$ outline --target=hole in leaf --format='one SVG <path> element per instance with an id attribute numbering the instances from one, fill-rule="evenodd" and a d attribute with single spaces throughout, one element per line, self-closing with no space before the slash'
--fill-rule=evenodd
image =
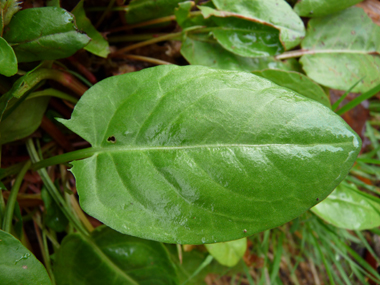
<path id="1" fill-rule="evenodd" d="M 112 143 L 116 143 L 116 139 L 115 136 L 110 136 L 109 138 L 108 136 L 107 142 Z"/>

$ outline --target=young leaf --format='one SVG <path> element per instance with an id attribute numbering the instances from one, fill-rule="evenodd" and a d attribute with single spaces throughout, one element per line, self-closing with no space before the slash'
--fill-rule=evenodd
<path id="1" fill-rule="evenodd" d="M 126 15 L 126 19 L 128 24 L 133 24 L 141 22 L 174 14 L 174 10 L 180 2 L 185 2 L 182 0 L 132 0 L 128 6 L 127 14 Z"/>
<path id="2" fill-rule="evenodd" d="M 376 55 L 371 55 L 371 53 L 380 53 L 380 27 L 375 24 L 371 20 L 361 8 L 353 7 L 333 15 L 322 18 L 316 18 L 309 21 L 307 35 L 301 45 L 303 49 L 310 51 L 316 54 L 311 54 L 303 55 L 300 61 L 308 76 L 315 81 L 331 88 L 342 90 L 346 90 L 356 83 L 360 78 L 364 77 L 363 81 L 353 88 L 353 92 L 363 92 L 367 91 L 380 83 L 380 58 Z"/>
<path id="3" fill-rule="evenodd" d="M 314 100 L 330 108 L 331 106 L 328 96 L 320 86 L 303 74 L 296 72 L 279 70 L 269 69 L 264 70 L 253 72 L 257 75 L 267 79 L 283 87 L 286 87 L 304 96 Z"/>
<path id="4" fill-rule="evenodd" d="M 219 69 L 233 70 L 250 72 L 270 68 L 287 69 L 281 61 L 277 61 L 272 57 L 260 57 L 256 58 L 242 57 L 228 51 L 215 42 L 202 41 L 189 36 L 182 42 L 181 53 L 190 64 L 195 65 L 201 65 Z"/>
<path id="5" fill-rule="evenodd" d="M 301 0 L 303 1 L 298 1 L 294 7 L 294 11 L 299 15 L 305 17 L 319 17 L 324 16 L 335 13 L 341 10 L 345 9 L 358 3 L 363 0 L 333 0 L 335 1 L 327 0 Z"/>
<path id="6" fill-rule="evenodd" d="M 89 239 L 79 234 L 72 234 L 65 237 L 57 254 L 54 266 L 54 273 L 57 285 L 64 284 L 105 284 L 109 285 L 128 284 L 178 284 L 176 272 L 175 268 L 169 257 L 167 250 L 161 243 L 145 240 L 121 234 L 109 228 L 102 226 L 93 231 Z"/>
<path id="7" fill-rule="evenodd" d="M 51 282 L 47 273 L 44 267 L 29 250 L 24 247 L 19 240 L 18 240 L 10 234 L 1 230 L 0 231 L 0 279 L 2 284 L 35 284 L 50 285 Z"/>
<path id="8" fill-rule="evenodd" d="M 233 0 L 212 0 L 218 10 L 232 12 L 240 15 L 244 17 L 252 18 L 265 23 L 271 24 L 280 30 L 280 38 L 284 46 L 287 50 L 297 46 L 305 35 L 305 31 L 303 23 L 299 17 L 284 0 L 243 0 L 239 1 Z"/>
<path id="9" fill-rule="evenodd" d="M 78 30 L 75 24 L 73 15 L 61 8 L 53 7 L 43 7 L 23 10 L 17 13 L 12 19 L 10 23 L 6 28 L 3 36 L 13 48 L 19 62 L 26 62 L 42 60 L 51 60 L 63 58 L 70 56 L 80 49 L 86 46 L 91 41 L 89 37 Z"/>
<path id="10" fill-rule="evenodd" d="M 17 73 L 18 69 L 16 56 L 12 48 L 7 42 L 7 41 L 0 37 L 0 74 L 2 74 L 6 76 L 11 76 Z"/>
<path id="11" fill-rule="evenodd" d="M 209 7 L 199 7 L 205 19 L 211 18 L 217 26 L 208 28 L 219 43 L 227 50 L 238 55 L 248 57 L 259 57 L 275 55 L 283 52 L 283 47 L 279 37 L 280 32 L 277 28 L 252 18 L 246 17 L 232 13 L 222 11 L 218 11 Z"/>
<path id="12" fill-rule="evenodd" d="M 11 20 L 14 14 L 16 14 L 21 8 L 19 5 L 23 2 L 16 0 L 1 0 L 0 3 L 0 10 L 2 10 L 2 25 L 7 26 Z"/>
<path id="13" fill-rule="evenodd" d="M 221 264 L 227 266 L 231 267 L 236 265 L 243 256 L 247 248 L 247 238 L 236 240 L 228 242 L 209 244 L 205 245 L 210 254 Z"/>
<path id="14" fill-rule="evenodd" d="M 45 207 L 44 216 L 44 224 L 50 228 L 57 232 L 63 232 L 65 229 L 69 221 L 68 220 L 65 215 L 49 193 L 47 189 L 44 186 L 41 190 L 41 197 L 44 203 L 44 209 Z"/>
<path id="15" fill-rule="evenodd" d="M 83 0 L 81 0 L 73 10 L 72 13 L 75 16 L 77 27 L 87 33 L 87 34 L 92 40 L 83 48 L 98 56 L 106 58 L 110 52 L 108 43 L 103 37 L 95 28 L 90 21 L 86 16 L 85 11 L 83 7 Z"/>
<path id="16" fill-rule="evenodd" d="M 364 230 L 374 228 L 380 226 L 380 199 L 370 199 L 358 190 L 355 185 L 342 182 L 325 200 L 311 209 L 311 211 L 327 222 L 332 224 L 337 227 L 352 230 Z"/>
<path id="17" fill-rule="evenodd" d="M 70 129 L 91 143 L 92 148 L 84 151 L 93 156 L 72 163 L 81 205 L 86 212 L 118 231 L 145 238 L 172 243 L 200 244 L 227 241 L 241 238 L 282 224 L 293 219 L 317 203 L 317 199 L 324 199 L 342 180 L 352 165 L 360 149 L 360 139 L 339 116 L 321 104 L 249 73 L 211 69 L 199 66 L 182 67 L 167 65 L 109 78 L 89 89 L 75 107 L 71 120 L 60 120 Z"/>
<path id="18" fill-rule="evenodd" d="M 24 138 L 30 135 L 38 128 L 40 124 L 50 98 L 45 97 L 43 98 L 37 98 L 26 100 L 19 105 L 10 115 L 0 122 L 0 144 L 4 144 L 10 142 Z"/>

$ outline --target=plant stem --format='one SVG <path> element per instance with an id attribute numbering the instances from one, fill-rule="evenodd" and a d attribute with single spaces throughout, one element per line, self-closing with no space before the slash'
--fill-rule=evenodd
<path id="1" fill-rule="evenodd" d="M 118 27 L 108 31 L 107 33 L 114 33 L 116 32 L 130 30 L 136 28 L 148 26 L 172 21 L 176 19 L 175 15 L 170 15 L 172 16 L 168 16 L 151 20 L 135 24 Z"/>
<path id="2" fill-rule="evenodd" d="M 87 235 L 90 233 L 86 230 L 77 218 L 73 214 L 58 190 L 55 186 L 47 172 L 45 168 L 41 168 L 38 172 L 50 195 L 51 195 L 62 211 L 69 220 L 82 234 Z M 35 163 L 41 160 L 40 159 L 34 146 L 33 142 L 31 138 L 29 138 L 26 143 L 27 149 L 32 161 Z"/>
<path id="3" fill-rule="evenodd" d="M 113 54 L 111 54 L 111 57 L 115 57 L 117 55 L 133 50 L 137 48 L 149 45 L 155 43 L 172 39 L 179 37 L 182 35 L 182 32 L 176 32 L 178 33 L 174 33 L 159 37 L 145 41 L 135 44 L 128 46 L 119 50 Z"/>
<path id="4" fill-rule="evenodd" d="M 33 170 L 37 170 L 46 167 L 58 164 L 66 163 L 74 160 L 86 158 L 92 156 L 96 151 L 94 148 L 90 147 L 91 148 L 87 148 L 74 151 L 66 153 L 52 157 L 42 160 L 32 161 L 34 162 L 32 165 L 31 169 Z"/>
<path id="5" fill-rule="evenodd" d="M 27 164 L 26 162 L 17 176 L 14 184 L 12 188 L 6 205 L 2 229 L 6 232 L 10 233 L 12 222 L 13 213 L 14 213 L 15 204 L 20 187 L 24 177 L 29 168 L 32 162 L 28 161 Z"/>
<path id="6" fill-rule="evenodd" d="M 165 65 L 172 64 L 172 63 L 165 61 L 153 58 L 142 56 L 128 54 L 126 55 L 121 55 L 121 57 L 125 59 L 130 59 L 145 62 L 151 63 L 157 65 Z"/>
<path id="7" fill-rule="evenodd" d="M 111 10 L 115 2 L 115 0 L 110 0 L 108 5 L 99 19 L 95 25 L 95 28 L 98 28 L 103 21 L 104 19 L 108 14 Z"/>
<path id="8" fill-rule="evenodd" d="M 58 90 L 51 88 L 47 88 L 49 89 L 44 89 L 44 90 L 31 93 L 26 100 L 28 100 L 34 98 L 46 96 L 51 96 L 65 100 L 75 104 L 78 102 L 78 99 L 68 94 Z"/>
<path id="9" fill-rule="evenodd" d="M 109 37 L 108 39 L 109 43 L 128 42 L 137 41 L 141 41 L 159 37 L 162 36 L 167 35 L 167 33 L 157 33 L 155 34 L 146 34 L 128 35 Z"/>

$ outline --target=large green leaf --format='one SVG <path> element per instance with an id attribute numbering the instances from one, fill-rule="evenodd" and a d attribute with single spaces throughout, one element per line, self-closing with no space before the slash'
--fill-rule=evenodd
<path id="1" fill-rule="evenodd" d="M 287 69 L 281 61 L 277 61 L 272 57 L 259 57 L 255 58 L 243 57 L 230 52 L 223 48 L 217 43 L 197 40 L 196 38 L 190 37 L 186 37 L 186 39 L 182 42 L 181 53 L 190 64 L 195 65 L 201 65 L 219 69 L 235 70 L 240 71 L 245 71 L 250 72 L 270 68 Z"/>
<path id="2" fill-rule="evenodd" d="M 87 34 L 92 40 L 83 48 L 98 56 L 106 58 L 110 52 L 108 42 L 104 38 L 95 28 L 90 21 L 86 16 L 85 9 L 84 11 L 83 4 L 84 0 L 81 0 L 77 5 L 72 12 L 75 17 L 78 28 L 82 30 L 87 33 Z"/>
<path id="3" fill-rule="evenodd" d="M 13 48 L 19 62 L 27 62 L 41 60 L 51 60 L 63 58 L 70 56 L 80 49 L 84 47 L 89 43 L 90 39 L 87 35 L 80 32 L 75 25 L 74 16 L 62 8 L 54 7 L 43 7 L 23 10 L 14 15 L 10 23 L 5 29 L 4 37 Z"/>
<path id="4" fill-rule="evenodd" d="M 280 38 L 285 48 L 286 49 L 290 49 L 298 45 L 303 37 L 305 36 L 305 31 L 303 23 L 299 17 L 284 0 L 242 0 L 238 1 L 234 0 L 211 0 L 219 10 L 233 12 L 245 17 L 256 19 L 258 22 L 269 23 L 280 29 Z"/>
<path id="5" fill-rule="evenodd" d="M 41 98 L 35 98 L 22 102 L 10 115 L 0 122 L 0 144 L 4 144 L 10 142 L 24 138 L 28 136 L 34 132 L 39 126 L 41 122 L 44 113 L 48 104 L 49 98 L 45 97 Z"/>
<path id="6" fill-rule="evenodd" d="M 92 233 L 90 238 L 86 238 L 79 234 L 72 234 L 65 237 L 57 254 L 54 266 L 54 273 L 57 285 L 68 284 L 72 285 L 87 284 L 105 284 L 109 285 L 130 284 L 161 284 L 165 285 L 178 284 L 177 276 L 175 268 L 170 259 L 166 248 L 160 243 L 141 239 L 121 234 L 109 228 L 103 226 L 98 228 Z"/>
<path id="7" fill-rule="evenodd" d="M 31 252 L 22 245 L 20 241 L 7 232 L 0 230 L 0 278 L 1 284 L 13 285 L 26 284 L 39 284 L 43 285 L 52 284 L 44 267 L 35 257 Z"/>
<path id="8" fill-rule="evenodd" d="M 300 60 L 306 73 L 310 78 L 323 85 L 336 89 L 347 90 L 363 77 L 365 78 L 352 90 L 355 92 L 363 92 L 367 91 L 380 83 L 380 60 L 379 56 L 370 54 L 380 52 L 380 27 L 374 24 L 362 9 L 354 7 L 333 15 L 322 18 L 316 18 L 309 21 L 307 35 L 301 45 L 303 49 L 311 53 L 303 56 Z"/>
<path id="9" fill-rule="evenodd" d="M 275 55 L 283 52 L 283 47 L 279 38 L 279 30 L 271 25 L 265 23 L 259 22 L 255 19 L 222 11 L 218 11 L 209 7 L 199 7 L 203 15 L 206 19 L 211 18 L 217 26 L 208 28 L 217 41 L 227 50 L 238 55 L 246 57 L 259 57 Z"/>
<path id="10" fill-rule="evenodd" d="M 286 87 L 304 96 L 319 102 L 328 107 L 332 107 L 331 106 L 328 96 L 320 86 L 306 76 L 300 73 L 296 72 L 270 69 L 263 70 L 254 72 L 257 75 L 270 80 L 275 83 L 281 86 Z"/>
<path id="11" fill-rule="evenodd" d="M 360 139 L 339 116 L 321 104 L 254 75 L 243 72 L 216 70 L 199 66 L 182 67 L 168 65 L 108 78 L 88 90 L 75 107 L 71 120 L 61 120 L 67 127 L 91 143 L 92 148 L 84 151 L 89 158 L 72 163 L 81 205 L 86 212 L 118 231 L 145 238 L 172 243 L 200 244 L 227 241 L 242 238 L 282 224 L 296 217 L 317 203 L 317 199 L 324 199 L 345 176 L 352 165 L 360 149 Z"/>
<path id="12" fill-rule="evenodd" d="M 380 226 L 380 200 L 378 199 L 369 197 L 355 187 L 357 186 L 342 182 L 325 200 L 311 209 L 313 213 L 317 214 L 321 218 L 337 227 L 353 230 L 364 230 L 374 228 Z"/>
<path id="13" fill-rule="evenodd" d="M 0 74 L 2 74 L 6 76 L 11 76 L 17 73 L 18 69 L 16 56 L 12 48 L 7 42 L 7 41 L 0 37 Z"/>
<path id="14" fill-rule="evenodd" d="M 180 2 L 185 2 L 182 0 L 132 0 L 128 6 L 127 14 L 126 15 L 126 19 L 128 24 L 132 24 L 149 20 L 166 16 L 174 14 L 174 10 Z"/>
<path id="15" fill-rule="evenodd" d="M 247 238 L 226 242 L 210 244 L 205 245 L 210 254 L 221 264 L 227 266 L 231 267 L 236 265 L 243 256 L 247 248 Z"/>
<path id="16" fill-rule="evenodd" d="M 301 0 L 303 1 L 298 1 L 294 7 L 294 11 L 299 15 L 305 17 L 319 17 L 328 15 L 339 11 L 345 9 L 364 0 L 332 0 L 334 1 L 328 0 Z"/>

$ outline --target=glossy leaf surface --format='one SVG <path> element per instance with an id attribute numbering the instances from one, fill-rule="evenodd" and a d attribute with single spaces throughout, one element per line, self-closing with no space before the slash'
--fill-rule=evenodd
<path id="1" fill-rule="evenodd" d="M 205 245 L 210 254 L 221 264 L 227 266 L 231 267 L 236 265 L 243 256 L 247 248 L 247 238 L 227 242 L 211 244 L 207 244 Z"/>
<path id="2" fill-rule="evenodd" d="M 303 49 L 312 51 L 316 53 L 302 56 L 301 61 L 304 69 L 309 77 L 320 84 L 336 89 L 343 90 L 347 90 L 363 77 L 365 78 L 352 90 L 355 92 L 363 92 L 367 91 L 380 83 L 380 57 L 369 53 L 380 53 L 380 27 L 374 24 L 362 9 L 354 7 L 333 15 L 322 18 L 316 18 L 309 21 L 307 35 L 301 45 Z"/>
<path id="3" fill-rule="evenodd" d="M 380 226 L 380 199 L 370 199 L 359 190 L 354 185 L 343 182 L 324 200 L 310 210 L 323 219 L 337 227 L 352 230 L 364 230 L 374 228 Z"/>
<path id="4" fill-rule="evenodd" d="M 281 30 L 280 37 L 285 49 L 290 49 L 298 45 L 303 37 L 305 36 L 305 29 L 302 21 L 296 13 L 292 9 L 286 1 L 282 0 L 243 0 L 239 1 L 233 0 L 211 0 L 219 10 L 232 12 L 247 17 L 256 19 L 259 21 L 271 24 Z"/>
<path id="5" fill-rule="evenodd" d="M 173 243 L 199 244 L 227 241 L 242 238 L 267 229 L 275 227 L 293 219 L 328 195 L 344 177 L 352 165 L 360 148 L 360 142 L 357 136 L 340 117 L 324 106 L 318 103 L 249 73 L 211 69 L 198 66 L 181 67 L 168 65 L 108 78 L 87 91 L 75 107 L 71 120 L 61 122 L 92 144 L 92 148 L 86 153 L 94 153 L 91 157 L 72 163 L 81 205 L 86 212 L 118 231 L 144 238 Z"/>
<path id="6" fill-rule="evenodd" d="M 185 2 L 182 0 L 132 0 L 128 6 L 128 10 L 126 16 L 127 23 L 132 24 L 141 22 L 174 14 L 174 10 L 180 2 Z"/>
<path id="7" fill-rule="evenodd" d="M 52 284 L 44 267 L 29 250 L 22 245 L 20 241 L 7 232 L 0 230 L 0 279 L 2 284 L 16 285 L 23 284 L 34 284 L 49 285 Z"/>
<path id="8" fill-rule="evenodd" d="M 354 5 L 362 1 L 363 0 L 333 0 L 335 1 L 327 0 L 301 0 L 303 1 L 298 1 L 294 7 L 294 11 L 299 15 L 305 17 L 319 17 L 329 15 Z"/>
<path id="9" fill-rule="evenodd" d="M 286 87 L 304 96 L 314 100 L 328 107 L 332 107 L 331 106 L 328 96 L 320 86 L 306 76 L 297 72 L 278 70 L 265 69 L 267 70 L 264 70 L 253 72 L 257 75 L 267 79 L 283 87 Z"/>
<path id="10" fill-rule="evenodd" d="M 55 278 L 58 285 L 67 284 L 73 285 L 86 284 L 105 284 L 109 285 L 130 284 L 160 284 L 164 285 L 178 284 L 176 272 L 175 268 L 170 259 L 166 248 L 160 243 L 141 239 L 121 234 L 109 228 L 103 226 L 96 229 L 92 233 L 90 238 L 86 238 L 78 234 L 71 234 L 65 237 L 57 254 L 54 269 Z"/>
<path id="11" fill-rule="evenodd" d="M 232 13 L 218 11 L 208 7 L 199 7 L 203 15 L 206 19 L 211 18 L 218 27 L 209 28 L 217 41 L 226 49 L 231 52 L 244 57 L 261 57 L 275 55 L 283 52 L 283 47 L 279 38 L 279 30 L 271 25 L 258 22 L 253 18 L 244 17 L 239 17 Z"/>
<path id="12" fill-rule="evenodd" d="M 19 62 L 27 62 L 41 60 L 51 60 L 63 58 L 70 56 L 80 49 L 86 46 L 90 40 L 88 36 L 79 32 L 75 24 L 73 15 L 63 9 L 55 7 L 43 7 L 23 10 L 14 15 L 9 25 L 6 27 L 4 37 L 13 48 Z"/>
<path id="13" fill-rule="evenodd" d="M 79 29 L 84 31 L 91 39 L 88 45 L 85 46 L 84 49 L 98 56 L 106 58 L 110 52 L 109 49 L 109 45 L 107 41 L 103 37 L 95 28 L 90 21 L 86 16 L 85 11 L 83 7 L 83 0 L 76 5 L 72 12 L 75 17 L 76 23 Z"/>
<path id="14" fill-rule="evenodd" d="M 10 142 L 24 138 L 32 134 L 39 126 L 41 122 L 44 113 L 48 104 L 49 98 L 43 97 L 45 98 L 35 98 L 22 102 L 10 115 L 0 122 L 0 144 L 4 144 Z"/>
<path id="15" fill-rule="evenodd" d="M 18 69 L 16 56 L 12 48 L 7 42 L 7 41 L 0 37 L 0 74 L 7 76 L 11 76 L 17 73 Z"/>
<path id="16" fill-rule="evenodd" d="M 190 64 L 195 65 L 201 65 L 219 69 L 233 70 L 250 72 L 270 68 L 287 69 L 281 61 L 277 61 L 272 57 L 260 57 L 256 58 L 242 57 L 226 50 L 217 43 L 202 41 L 189 37 L 188 37 L 182 42 L 181 53 Z"/>

